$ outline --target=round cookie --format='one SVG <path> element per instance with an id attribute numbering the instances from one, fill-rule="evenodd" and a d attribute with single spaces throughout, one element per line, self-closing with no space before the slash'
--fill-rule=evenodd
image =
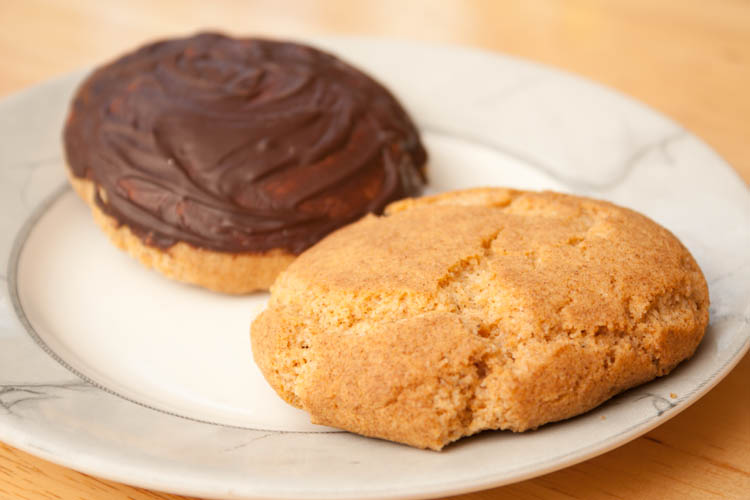
<path id="1" fill-rule="evenodd" d="M 422 192 L 426 154 L 413 124 L 399 103 L 382 85 L 334 56 L 300 44 L 258 39 L 236 39 L 208 33 L 149 44 L 96 70 L 77 90 L 65 127 L 64 140 L 69 176 L 75 189 L 91 207 L 95 219 L 117 246 L 172 278 L 224 292 L 243 293 L 266 288 L 296 256 L 329 233 L 369 212 L 380 213 L 389 202 Z"/>
<path id="2" fill-rule="evenodd" d="M 704 277 L 688 250 L 668 231 L 642 215 L 610 203 L 568 195 L 485 188 L 407 200 L 390 205 L 383 217 L 369 216 L 328 236 L 301 256 L 276 280 L 267 309 L 253 322 L 251 335 L 254 358 L 269 383 L 284 400 L 309 412 L 313 422 L 437 451 L 451 441 L 489 428 L 522 431 L 585 412 L 623 390 L 665 374 L 694 353 L 708 323 L 708 291 Z"/>

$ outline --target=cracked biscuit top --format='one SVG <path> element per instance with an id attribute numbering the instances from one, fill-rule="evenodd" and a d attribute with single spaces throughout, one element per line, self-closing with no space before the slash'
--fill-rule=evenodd
<path id="1" fill-rule="evenodd" d="M 259 252 L 279 248 L 297 255 L 331 231 L 370 212 L 380 212 L 390 201 L 419 194 L 423 185 L 426 155 L 412 122 L 395 98 L 378 82 L 331 55 L 300 44 L 257 39 L 233 39 L 217 34 L 200 34 L 192 37 L 152 43 L 98 69 L 81 85 L 74 99 L 64 132 L 65 149 L 71 174 L 95 183 L 98 208 L 129 228 L 151 247 L 167 248 L 181 240 L 197 247 L 229 252 Z"/>
<path id="2" fill-rule="evenodd" d="M 704 277 L 689 252 L 671 233 L 644 216 L 606 202 L 549 192 L 539 193 L 486 188 L 402 201 L 389 206 L 384 217 L 369 216 L 332 234 L 299 257 L 274 285 L 269 306 L 252 325 L 253 354 L 266 379 L 285 400 L 309 412 L 314 422 L 425 448 L 439 449 L 453 440 L 487 429 L 526 430 L 587 411 L 621 391 L 669 372 L 681 361 L 693 355 L 708 322 L 708 292 Z"/>

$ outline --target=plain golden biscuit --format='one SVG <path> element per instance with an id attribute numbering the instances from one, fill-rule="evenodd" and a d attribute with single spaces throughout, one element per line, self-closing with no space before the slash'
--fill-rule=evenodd
<path id="1" fill-rule="evenodd" d="M 522 431 L 585 412 L 625 389 L 666 374 L 695 351 L 707 326 L 709 297 L 705 279 L 691 255 L 671 233 L 644 216 L 606 202 L 548 192 L 540 193 L 488 188 L 456 192 L 391 204 L 383 217 L 369 216 L 332 234 L 300 256 L 274 284 L 269 306 L 251 325 L 254 358 L 272 387 L 288 402 L 309 412 L 313 422 L 437 451 L 456 439 L 487 429 Z"/>

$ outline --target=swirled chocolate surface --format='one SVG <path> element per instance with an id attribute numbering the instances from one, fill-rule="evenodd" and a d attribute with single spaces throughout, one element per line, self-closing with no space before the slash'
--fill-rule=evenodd
<path id="1" fill-rule="evenodd" d="M 421 193 L 426 155 L 412 122 L 394 97 L 377 82 L 333 56 L 300 44 L 257 39 L 233 39 L 217 34 L 200 35 L 150 44 L 95 71 L 77 91 L 64 132 L 67 161 L 74 176 L 92 181 L 98 188 L 96 202 L 103 211 L 129 227 L 147 244 L 166 249 L 181 240 L 198 247 L 227 252 L 260 252 L 276 248 L 298 254 L 335 229 L 371 212 L 379 212 L 392 200 Z"/>

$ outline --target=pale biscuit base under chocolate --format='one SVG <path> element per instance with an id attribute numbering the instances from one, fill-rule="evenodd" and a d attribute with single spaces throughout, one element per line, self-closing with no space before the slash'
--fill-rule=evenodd
<path id="1" fill-rule="evenodd" d="M 585 412 L 623 390 L 665 374 L 694 353 L 708 322 L 708 291 L 704 277 L 691 255 L 671 233 L 640 214 L 605 202 L 553 193 L 537 193 L 498 189 L 477 189 L 393 203 L 384 217 L 369 216 L 334 233 L 301 255 L 275 282 L 269 306 L 251 325 L 254 358 L 270 384 L 285 400 L 310 412 L 313 422 L 435 450 L 458 438 L 487 429 L 525 430 Z"/>
<path id="2" fill-rule="evenodd" d="M 148 246 L 125 225 L 119 224 L 117 220 L 103 212 L 95 202 L 95 184 L 88 180 L 75 177 L 69 173 L 69 179 L 76 192 L 82 197 L 91 208 L 95 220 L 115 246 L 127 252 L 147 267 L 155 269 L 171 279 L 201 286 L 214 291 L 233 294 L 241 294 L 268 289 L 278 274 L 282 271 L 294 260 L 295 256 L 281 249 L 260 253 L 246 253 L 234 254 L 198 248 L 184 242 L 180 242 L 165 250 Z"/>

